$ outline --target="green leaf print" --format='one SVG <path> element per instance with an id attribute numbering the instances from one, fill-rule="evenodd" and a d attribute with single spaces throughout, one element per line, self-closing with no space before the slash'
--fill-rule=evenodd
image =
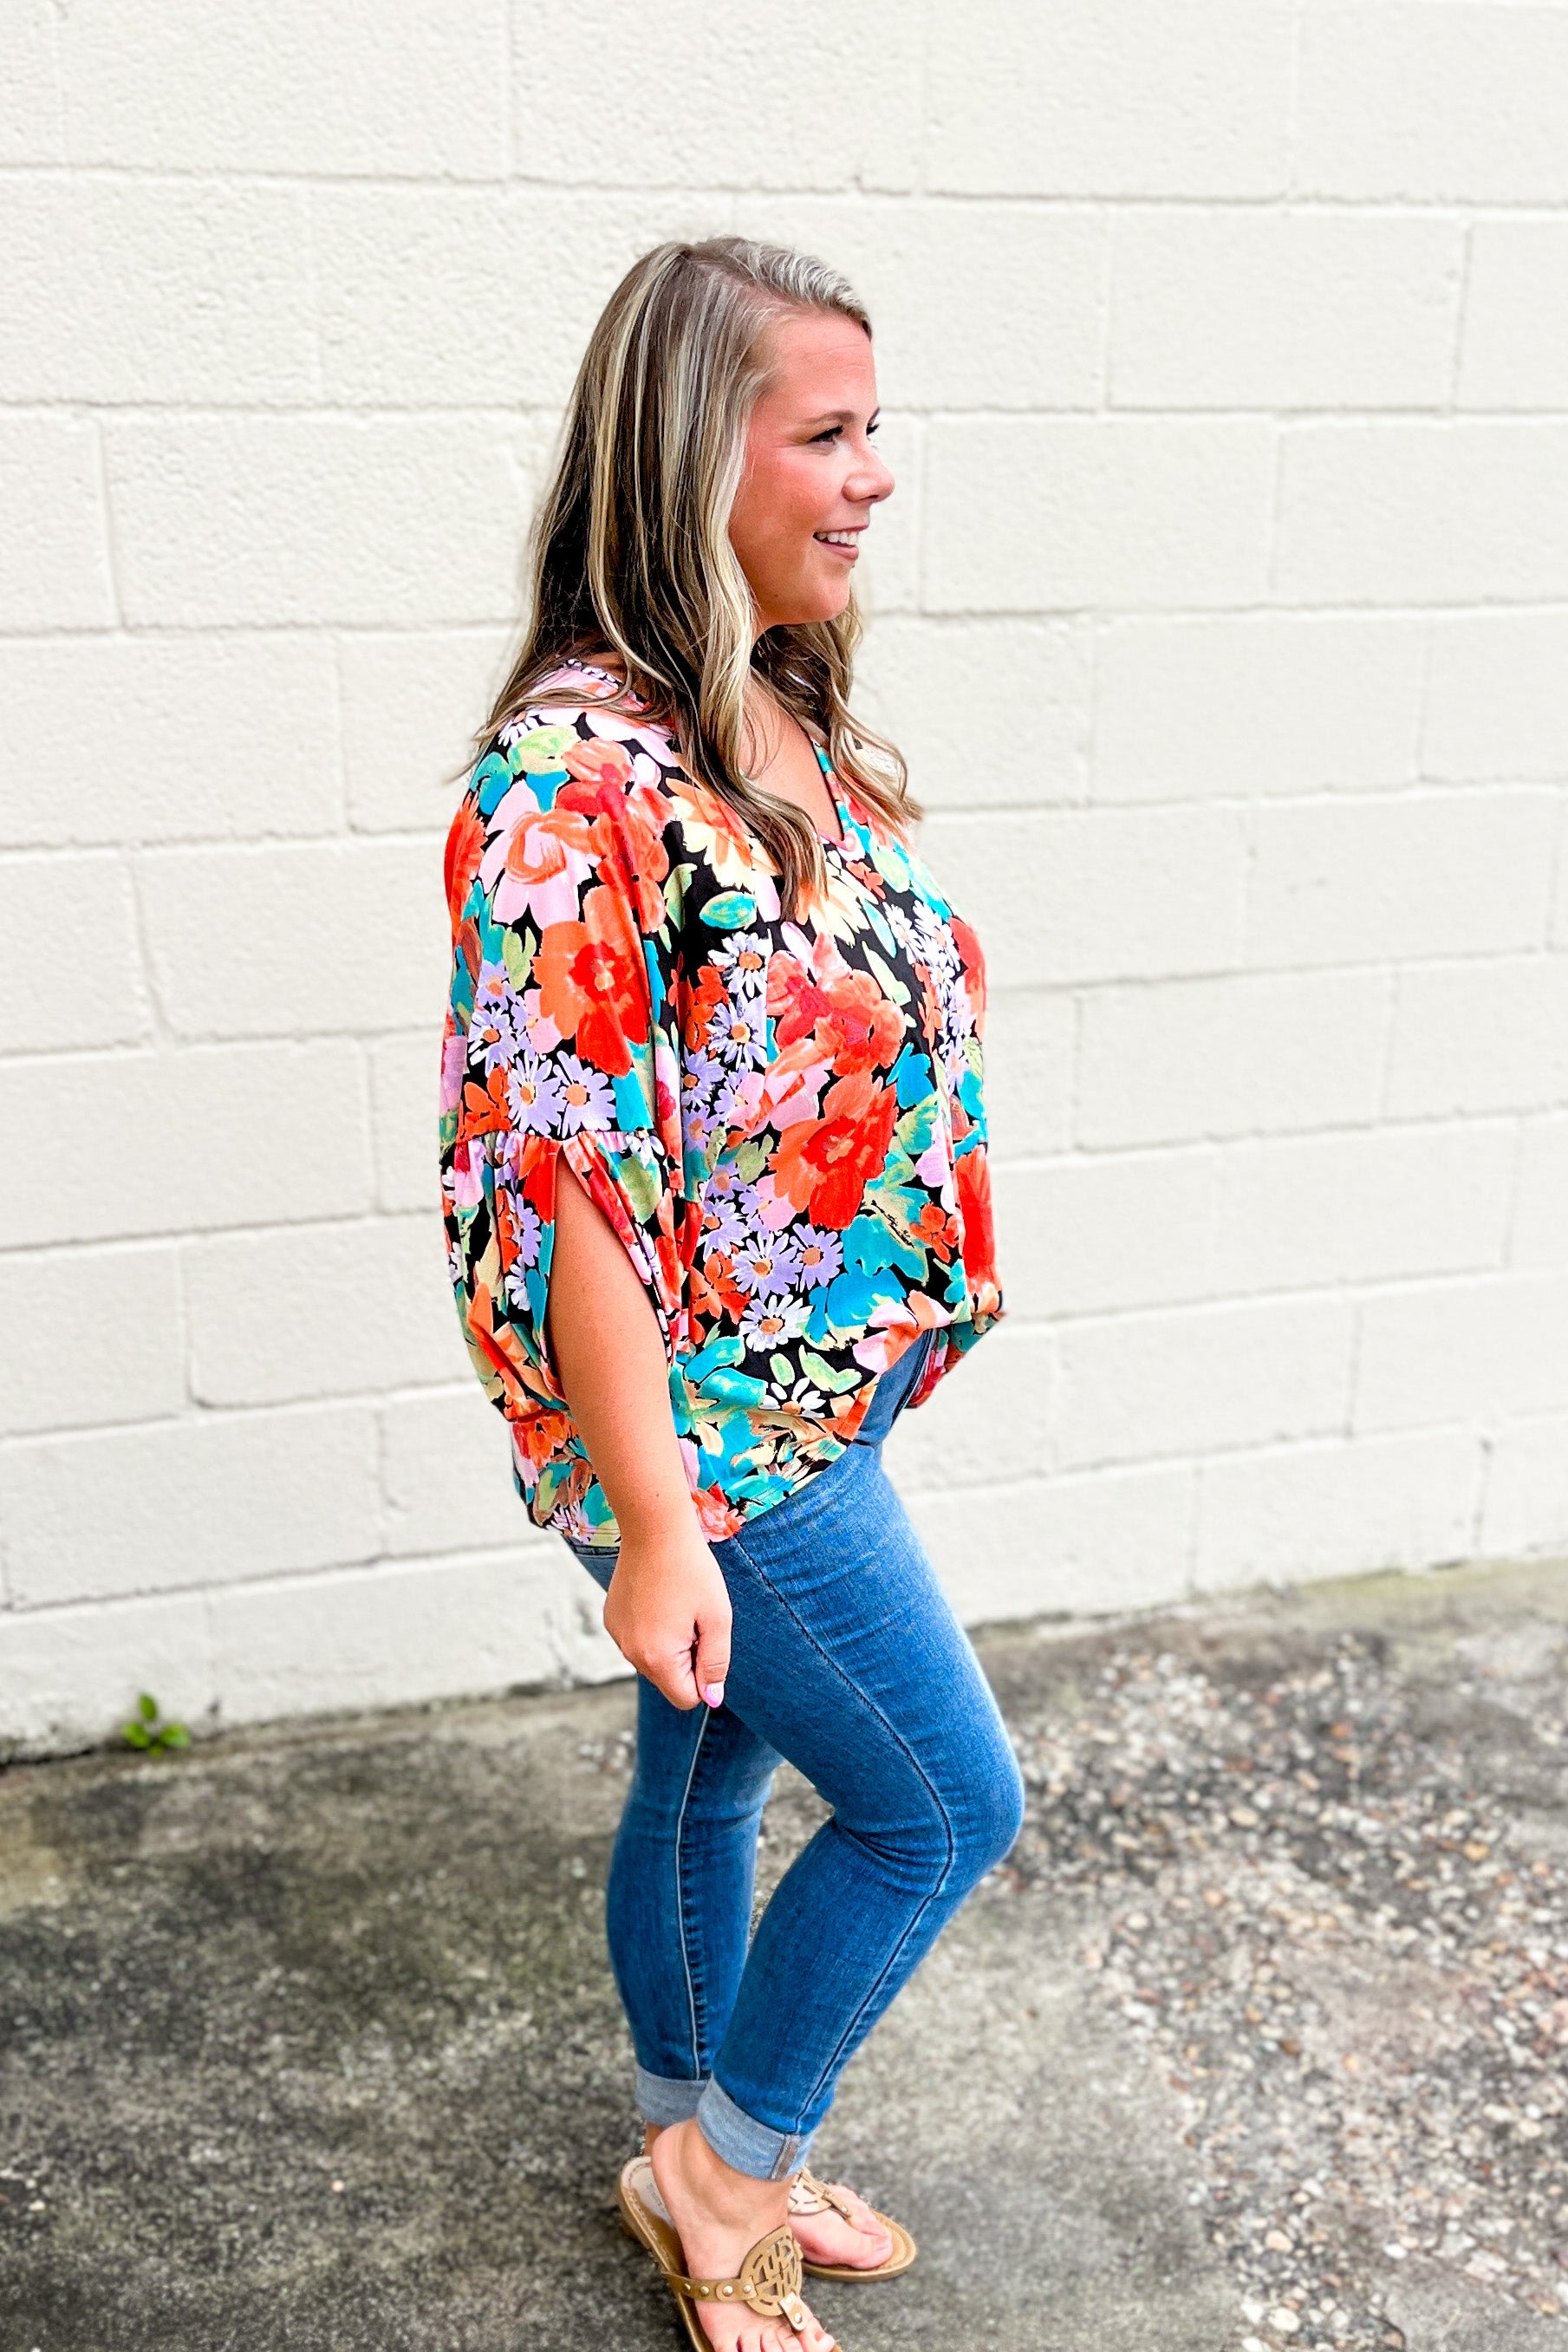
<path id="1" fill-rule="evenodd" d="M 831 1393 L 838 1393 L 858 1385 L 863 1376 L 858 1366 L 836 1370 L 812 1350 L 802 1349 L 800 1360 L 802 1369 L 815 1383 Z"/>
<path id="2" fill-rule="evenodd" d="M 646 1225 L 654 1218 L 662 1191 L 661 1172 L 658 1166 L 647 1164 L 635 1155 L 628 1153 L 615 1157 L 622 1191 L 632 1208 L 638 1223 Z"/>
<path id="3" fill-rule="evenodd" d="M 531 975 L 533 960 L 538 945 L 537 936 L 530 929 L 520 934 L 507 929 L 502 935 L 502 958 L 509 980 L 514 989 L 520 992 L 528 986 Z"/>
<path id="4" fill-rule="evenodd" d="M 512 756 L 517 769 L 526 773 L 555 773 L 562 771 L 565 752 L 579 741 L 575 728 L 555 725 L 530 729 L 515 748 Z"/>
<path id="5" fill-rule="evenodd" d="M 722 894 L 708 901 L 701 910 L 703 921 L 715 929 L 734 930 L 747 928 L 754 919 L 758 910 L 756 899 L 747 891 L 737 890 Z"/>
<path id="6" fill-rule="evenodd" d="M 912 992 L 906 984 L 900 981 L 883 958 L 868 947 L 864 950 L 866 962 L 872 968 L 887 995 L 900 1005 L 908 1004 Z"/>

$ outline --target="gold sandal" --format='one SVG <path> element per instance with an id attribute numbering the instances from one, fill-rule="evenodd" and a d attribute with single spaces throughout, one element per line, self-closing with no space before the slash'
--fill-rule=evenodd
<path id="1" fill-rule="evenodd" d="M 800 2251 L 787 2223 L 768 2233 L 750 2248 L 736 2278 L 702 2280 L 685 2274 L 682 2245 L 655 2183 L 647 2157 L 631 2158 L 622 2170 L 618 2184 L 618 2201 L 625 2227 L 653 2256 L 674 2295 L 691 2343 L 701 2352 L 714 2352 L 695 2315 L 694 2301 L 742 2302 L 761 2318 L 782 2318 L 792 2330 L 802 2333 L 811 2324 L 800 2296 L 802 2267 Z"/>
<path id="2" fill-rule="evenodd" d="M 836 2281 L 884 2280 L 904 2273 L 916 2259 L 917 2246 L 909 2232 L 889 2217 L 867 2208 L 892 2239 L 892 2252 L 882 2264 L 873 2267 L 825 2264 L 802 2257 L 802 2268 L 810 2273 Z M 803 2167 L 791 2184 L 788 2209 L 791 2217 L 804 2217 L 831 2209 L 853 2225 L 853 2210 L 841 2191 L 820 2180 Z"/>

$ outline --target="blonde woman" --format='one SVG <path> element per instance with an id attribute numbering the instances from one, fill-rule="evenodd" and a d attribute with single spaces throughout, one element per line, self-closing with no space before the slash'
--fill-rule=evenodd
<path id="1" fill-rule="evenodd" d="M 640 1677 L 636 1763 L 606 1891 L 610 1954 L 632 2033 L 645 2149 L 622 2174 L 621 2210 L 673 2287 L 691 2341 L 733 2352 L 829 2352 L 832 2342 L 801 2300 L 802 2271 L 886 2278 L 915 2259 L 908 2232 L 804 2167 L 842 2067 L 976 1882 L 1011 1845 L 1020 1820 L 1020 1779 L 990 1691 L 882 1465 L 882 1443 L 900 1410 L 919 1405 L 998 1317 L 981 1087 L 982 955 L 906 838 L 917 814 L 898 754 L 849 714 L 854 565 L 872 515 L 894 485 L 875 447 L 877 396 L 867 315 L 834 271 L 783 249 L 723 238 L 660 247 L 631 269 L 593 331 L 536 530 L 532 606 L 523 649 L 487 720 L 447 850 L 455 961 L 444 1049 L 442 1158 L 452 1277 L 476 1369 L 509 1425 L 515 1481 L 535 1523 L 559 1530 L 605 1591 L 604 1624 Z M 758 1822 L 779 1758 L 795 1762 L 832 1808 L 750 1932 Z"/>

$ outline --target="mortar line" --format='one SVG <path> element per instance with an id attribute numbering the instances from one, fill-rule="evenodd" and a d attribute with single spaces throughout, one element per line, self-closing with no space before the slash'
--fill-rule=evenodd
<path id="1" fill-rule="evenodd" d="M 305 269 L 307 316 L 308 320 L 309 362 L 313 389 L 319 402 L 325 403 L 327 395 L 323 331 L 323 317 L 317 244 L 315 190 L 308 183 L 301 191 L 298 205 Z"/>
<path id="2" fill-rule="evenodd" d="M 1292 404 L 1289 402 L 1217 403 L 1124 402 L 1108 408 L 1098 394 L 1080 400 L 1028 404 L 988 401 L 914 401 L 891 404 L 883 411 L 886 419 L 1039 429 L 1063 425 L 1092 424 L 1104 430 L 1145 426 L 1168 433 L 1186 427 L 1289 425 L 1329 434 L 1389 427 L 1445 432 L 1488 427 L 1521 436 L 1568 423 L 1568 401 L 1543 402 L 1530 408 L 1477 405 L 1455 414 L 1446 393 L 1423 401 Z M 151 427 L 187 423 L 348 423 L 483 421 L 507 430 L 521 422 L 557 423 L 564 416 L 564 402 L 508 401 L 503 394 L 467 399 L 439 393 L 422 399 L 279 393 L 274 396 L 125 398 L 98 394 L 76 396 L 75 405 L 117 422 Z M 0 415 L 56 420 L 61 400 L 23 392 L 0 397 Z M 1207 611 L 1206 606 L 1152 607 L 1155 610 Z"/>
<path id="3" fill-rule="evenodd" d="M 1448 406 L 1450 415 L 1458 414 L 1459 388 L 1468 324 L 1473 263 L 1474 223 L 1461 215 L 1459 221 L 1458 281 L 1455 309 L 1452 348 L 1450 356 Z"/>
<path id="4" fill-rule="evenodd" d="M 1285 210 L 1293 210 L 1300 191 L 1299 181 L 1301 128 L 1301 102 L 1304 37 L 1304 0 L 1294 0 L 1287 64 L 1284 150 L 1285 173 Z"/>
<path id="5" fill-rule="evenodd" d="M 976 625 L 1138 623 L 1176 629 L 1214 625 L 1346 620 L 1379 623 L 1526 617 L 1556 620 L 1568 616 L 1568 602 L 1560 596 L 1490 597 L 1422 604 L 1398 599 L 1358 603 L 1342 598 L 1289 605 L 1246 600 L 1183 605 L 1094 604 L 938 606 L 891 604 L 882 606 L 877 619 L 919 620 L 927 625 L 957 629 Z M 313 641 L 327 628 L 345 636 L 392 639 L 486 635 L 507 638 L 517 627 L 514 615 L 441 614 L 412 621 L 399 617 L 227 620 L 128 619 L 122 626 L 51 623 L 0 630 L 0 645 L 126 637 L 175 642 L 207 639 L 302 637 Z"/>
<path id="6" fill-rule="evenodd" d="M 915 200 L 939 209 L 1049 212 L 1081 210 L 1101 205 L 1170 211 L 1263 213 L 1291 207 L 1326 215 L 1354 213 L 1397 219 L 1452 214 L 1458 201 L 1478 218 L 1558 220 L 1563 208 L 1551 198 L 1522 196 L 1394 195 L 1292 191 L 1290 181 L 1257 191 L 1093 185 L 1050 190 L 951 187 L 930 183 L 910 189 L 798 181 L 762 184 L 751 180 L 718 177 L 658 181 L 573 180 L 517 172 L 507 163 L 492 173 L 328 168 L 319 163 L 289 167 L 217 163 L 137 162 L 40 157 L 0 159 L 0 180 L 27 178 L 88 183 L 97 180 L 133 184 L 210 183 L 242 188 L 308 184 L 327 190 L 419 191 L 482 199 L 498 190 L 580 201 L 700 201 L 709 197 L 744 198 L 763 205 L 777 202 L 852 203 L 859 196 L 891 210 Z"/>

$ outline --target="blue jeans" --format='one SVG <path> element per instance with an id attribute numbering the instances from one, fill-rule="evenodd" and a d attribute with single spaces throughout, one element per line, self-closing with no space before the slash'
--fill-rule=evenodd
<path id="1" fill-rule="evenodd" d="M 1023 1790 L 1009 1739 L 974 1652 L 882 1466 L 882 1443 L 919 1373 L 926 1339 L 881 1378 L 860 1436 L 803 1488 L 712 1547 L 733 1602 L 733 1653 L 723 1706 L 683 1712 L 641 1680 L 635 1769 L 612 1862 L 606 1902 L 611 1958 L 636 2052 L 638 2108 L 648 2122 L 668 2124 L 695 2115 L 708 2143 L 737 2170 L 779 2180 L 800 2167 L 845 2063 L 979 1878 L 1009 1851 L 1020 1827 Z M 833 1811 L 783 1878 L 750 1938 L 757 1832 L 774 1771 L 782 1756 L 802 1771 Z M 618 1555 L 567 1539 L 606 1589 Z"/>

